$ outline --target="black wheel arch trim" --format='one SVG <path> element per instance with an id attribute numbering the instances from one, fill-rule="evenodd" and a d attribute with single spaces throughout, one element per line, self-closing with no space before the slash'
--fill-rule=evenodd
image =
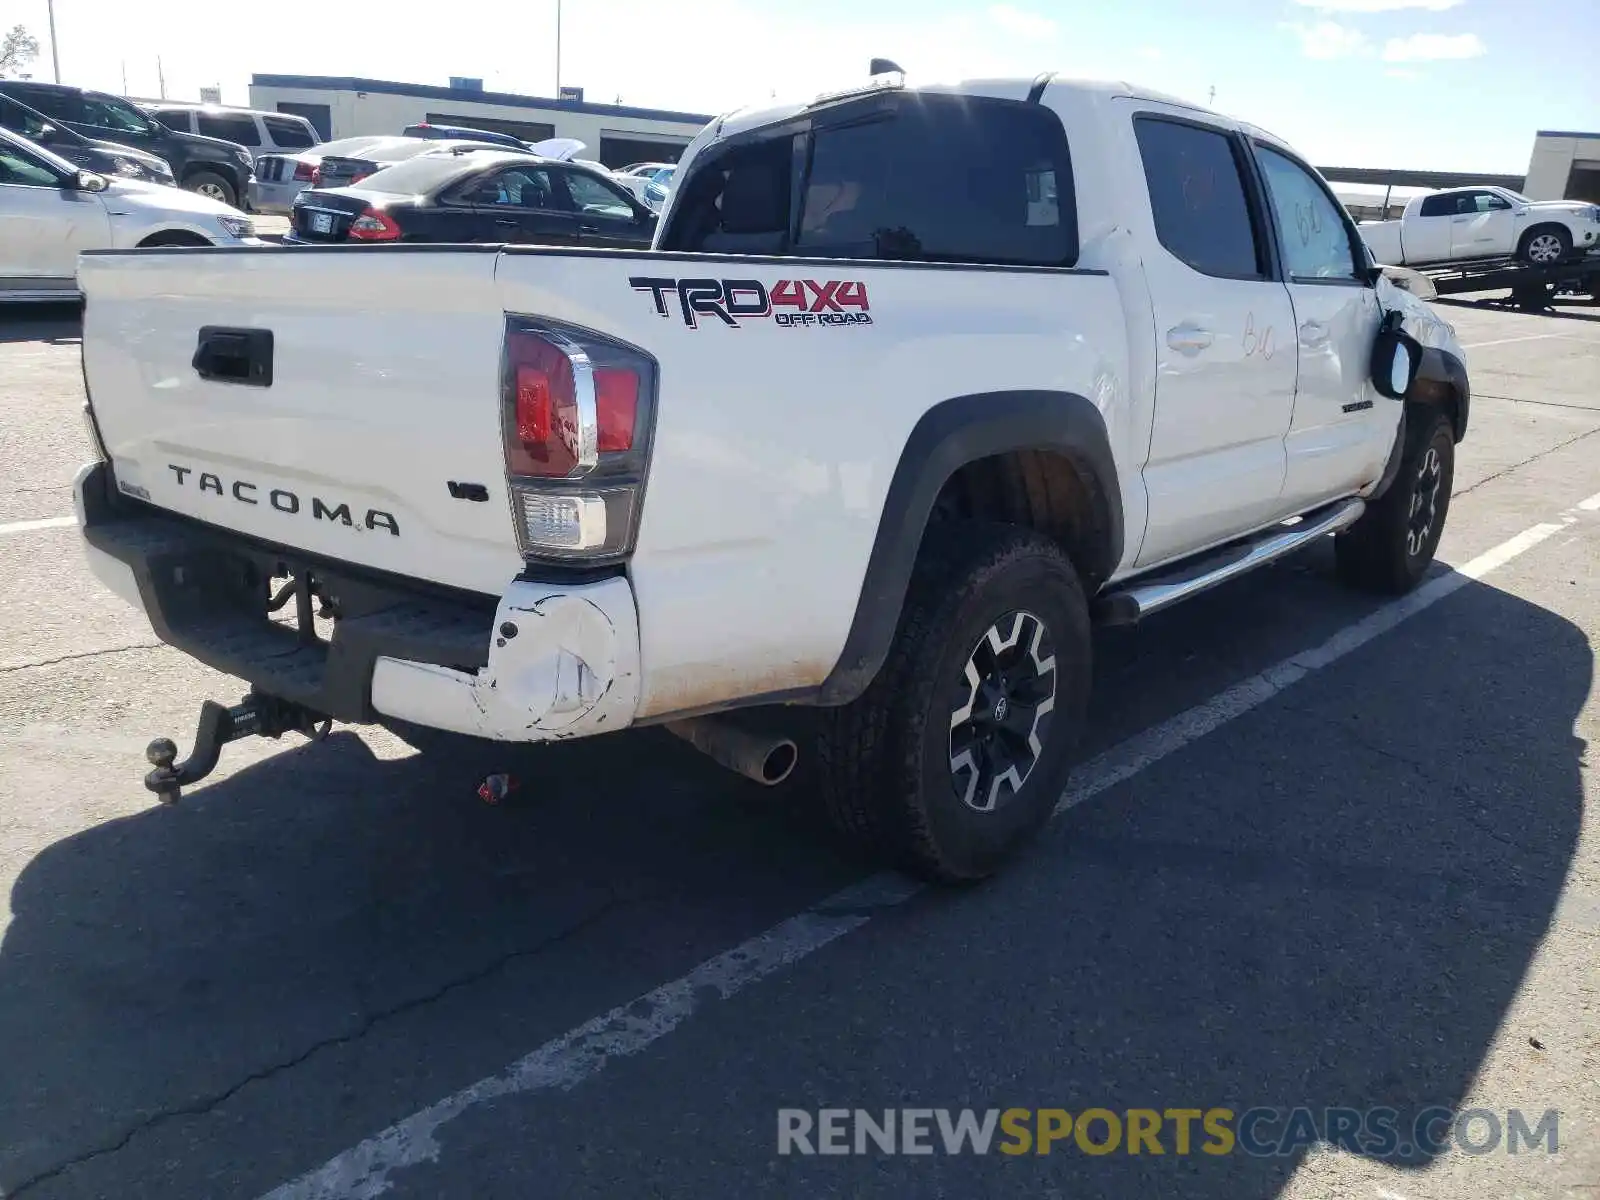
<path id="1" fill-rule="evenodd" d="M 1415 381 L 1446 386 L 1453 395 L 1453 410 L 1450 414 L 1454 439 L 1458 444 L 1464 440 L 1467 431 L 1471 393 L 1466 367 L 1460 357 L 1436 347 L 1425 347 Z M 1406 398 L 1408 403 L 1427 403 L 1442 405 L 1446 402 L 1438 387 L 1418 388 L 1414 386 Z"/>
<path id="2" fill-rule="evenodd" d="M 1092 580 L 1108 577 L 1122 557 L 1124 532 L 1119 480 L 1104 420 L 1090 399 L 1065 391 L 1019 390 L 968 394 L 944 401 L 925 412 L 908 436 L 889 486 L 849 632 L 839 658 L 817 692 L 816 704 L 846 704 L 861 694 L 883 666 L 896 633 L 911 575 L 933 507 L 945 483 L 963 466 L 988 457 L 1021 450 L 1043 450 L 1063 455 L 1091 480 L 1097 509 L 1095 527 L 1102 531 L 1092 551 L 1094 561 L 1074 564 Z"/>

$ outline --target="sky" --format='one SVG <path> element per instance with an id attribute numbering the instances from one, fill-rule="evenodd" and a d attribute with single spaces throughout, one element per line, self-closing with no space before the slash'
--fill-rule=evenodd
<path id="1" fill-rule="evenodd" d="M 1126 79 L 1204 104 L 1272 130 L 1320 165 L 1523 173 L 1538 129 L 1600 131 L 1600 0 L 1009 0 L 562 0 L 560 82 L 584 87 L 587 100 L 713 113 L 776 97 L 798 97 L 862 81 L 872 56 L 892 57 L 914 82 L 1003 75 L 1031 77 L 1050 69 L 1069 77 Z M 339 4 L 321 0 L 268 0 L 242 7 L 184 0 L 55 0 L 62 81 L 136 95 L 158 96 L 158 56 L 168 97 L 195 99 L 201 86 L 221 84 L 224 103 L 246 104 L 251 73 L 348 75 L 442 85 L 453 75 L 483 77 L 487 89 L 550 96 L 556 87 L 556 0 L 454 0 L 406 5 Z M 0 0 L 0 25 L 25 24 L 42 42 L 33 77 L 51 78 L 46 0 Z"/>

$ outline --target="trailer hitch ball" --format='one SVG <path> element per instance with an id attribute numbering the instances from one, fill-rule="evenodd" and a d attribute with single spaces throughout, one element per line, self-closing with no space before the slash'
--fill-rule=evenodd
<path id="1" fill-rule="evenodd" d="M 164 804 L 176 804 L 181 797 L 181 788 L 204 779 L 216 768 L 224 744 L 250 736 L 280 737 L 284 732 L 298 732 L 317 741 L 327 734 L 332 719 L 296 703 L 253 692 L 231 708 L 209 700 L 203 704 L 190 758 L 177 763 L 178 746 L 169 738 L 157 738 L 148 744 L 145 756 L 153 768 L 145 777 L 145 785 Z"/>

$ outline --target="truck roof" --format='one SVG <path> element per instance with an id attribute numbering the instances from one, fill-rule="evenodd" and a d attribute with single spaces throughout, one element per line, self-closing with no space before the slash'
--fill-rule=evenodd
<path id="1" fill-rule="evenodd" d="M 1072 91 L 1097 100 L 1118 97 L 1132 97 L 1181 107 L 1231 120 L 1190 101 L 1124 81 L 1065 78 L 1046 72 L 1037 76 L 980 78 L 954 81 L 938 81 L 905 85 L 903 90 L 1024 100 L 1041 81 L 1047 81 L 1050 88 Z M 779 122 L 796 115 L 820 101 L 860 94 L 864 95 L 880 88 L 898 86 L 886 83 L 873 83 L 854 88 L 823 92 L 801 99 L 734 110 L 712 123 L 719 137 Z"/>

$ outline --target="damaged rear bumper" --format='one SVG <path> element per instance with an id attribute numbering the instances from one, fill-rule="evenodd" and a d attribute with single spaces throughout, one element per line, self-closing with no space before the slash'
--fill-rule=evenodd
<path id="1" fill-rule="evenodd" d="M 632 724 L 639 699 L 639 643 L 636 610 L 630 584 L 621 576 L 573 585 L 513 580 L 498 600 L 362 571 L 129 502 L 115 495 L 105 463 L 84 467 L 74 484 L 78 518 L 90 569 L 107 587 L 146 613 L 158 637 L 215 669 L 248 681 L 254 688 L 346 722 L 371 723 L 387 716 L 438 729 L 506 741 L 541 741 L 606 732 Z M 331 601 L 335 619 L 291 624 L 271 619 L 267 606 L 273 579 L 289 576 Z"/>

